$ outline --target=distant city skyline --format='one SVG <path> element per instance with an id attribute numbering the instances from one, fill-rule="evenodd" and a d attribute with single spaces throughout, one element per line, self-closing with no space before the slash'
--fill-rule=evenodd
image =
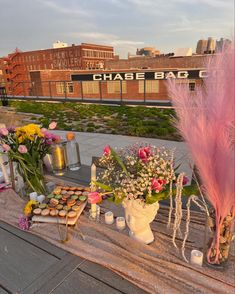
<path id="1" fill-rule="evenodd" d="M 126 58 L 128 53 L 135 54 L 137 48 L 152 46 L 163 53 L 174 52 L 176 48 L 191 47 L 195 53 L 198 40 L 212 37 L 216 39 L 225 38 L 233 39 L 234 25 L 234 0 L 228 0 L 143 0 L 56 0 L 19 0 L 0 0 L 0 24 L 1 28 L 0 57 L 14 51 L 16 47 L 23 51 L 52 48 L 52 44 L 58 40 L 71 44 L 89 43 L 110 45 L 114 47 L 115 53 L 119 54 L 121 58 Z"/>

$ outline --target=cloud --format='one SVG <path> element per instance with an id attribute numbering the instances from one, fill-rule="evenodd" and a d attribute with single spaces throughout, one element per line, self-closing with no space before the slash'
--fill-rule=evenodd
<path id="1" fill-rule="evenodd" d="M 81 8 L 82 7 L 71 9 L 73 8 L 68 8 L 68 5 L 63 6 L 58 4 L 58 0 L 57 2 L 49 0 L 35 0 L 39 3 L 47 8 L 48 8 L 60 14 L 64 14 L 70 16 L 83 16 L 81 17 L 87 16 L 91 16 L 89 12 L 88 11 Z"/>
<path id="2" fill-rule="evenodd" d="M 77 32 L 73 32 L 69 34 L 70 37 L 77 38 L 81 38 L 86 40 L 86 42 L 98 43 L 102 44 L 106 44 L 114 47 L 116 53 L 126 57 L 128 52 L 131 52 L 133 55 L 136 51 L 137 46 L 143 46 L 144 42 L 143 41 L 129 40 L 122 39 L 118 36 L 114 34 L 108 34 L 97 32 L 85 32 L 81 33 Z"/>

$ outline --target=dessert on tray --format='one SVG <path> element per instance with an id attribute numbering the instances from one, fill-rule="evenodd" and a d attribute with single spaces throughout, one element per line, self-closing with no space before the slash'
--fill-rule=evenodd
<path id="1" fill-rule="evenodd" d="M 83 210 L 87 202 L 87 197 L 91 189 L 87 187 L 67 186 L 56 186 L 52 193 L 48 195 L 45 199 L 43 203 L 36 204 L 33 210 L 33 216 L 32 221 L 53 222 L 57 222 L 62 223 L 75 224 L 75 223 Z"/>

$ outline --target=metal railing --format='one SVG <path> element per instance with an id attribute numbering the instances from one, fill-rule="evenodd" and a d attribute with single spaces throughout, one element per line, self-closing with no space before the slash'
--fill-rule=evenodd
<path id="1" fill-rule="evenodd" d="M 9 99 L 32 100 L 66 102 L 76 102 L 93 103 L 112 104 L 143 105 L 163 105 L 170 106 L 171 104 L 166 92 L 163 100 L 162 97 L 165 93 L 148 93 L 151 91 L 147 91 L 146 82 L 144 79 L 142 91 L 140 91 L 138 81 L 129 81 L 125 83 L 122 80 L 116 83 L 109 89 L 107 81 L 97 81 L 96 84 L 86 84 L 89 83 L 95 83 L 82 81 L 76 82 L 66 81 L 18 82 L 12 85 L 12 92 L 7 95 Z M 160 94 L 161 99 L 158 99 Z"/>

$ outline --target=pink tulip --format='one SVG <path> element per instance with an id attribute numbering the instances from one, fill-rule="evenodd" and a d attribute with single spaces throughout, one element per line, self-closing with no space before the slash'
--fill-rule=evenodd
<path id="1" fill-rule="evenodd" d="M 28 150 L 26 146 L 24 145 L 20 145 L 19 144 L 18 151 L 23 154 L 28 152 Z"/>
<path id="2" fill-rule="evenodd" d="M 99 203 L 102 199 L 101 195 L 99 194 L 101 193 L 95 192 L 90 192 L 88 195 L 88 201 L 90 204 L 94 204 Z"/>
<path id="3" fill-rule="evenodd" d="M 111 153 L 111 149 L 109 145 L 105 146 L 105 147 L 103 151 L 106 156 L 109 156 Z"/>
<path id="4" fill-rule="evenodd" d="M 0 135 L 7 136 L 9 133 L 8 129 L 6 128 L 1 128 L 0 131 Z"/>
<path id="5" fill-rule="evenodd" d="M 7 144 L 2 144 L 2 146 L 3 150 L 7 152 L 11 150 L 11 147 Z"/>
<path id="6" fill-rule="evenodd" d="M 143 147 L 145 148 L 140 148 L 138 152 L 138 155 L 140 159 L 144 162 L 147 162 L 148 161 L 148 157 L 151 155 L 151 151 L 150 147 Z"/>
<path id="7" fill-rule="evenodd" d="M 53 122 L 55 121 L 51 122 L 49 125 L 49 129 L 51 130 L 54 130 L 56 128 L 57 124 L 57 122 Z"/>
<path id="8" fill-rule="evenodd" d="M 159 179 L 153 178 L 151 184 L 152 184 L 151 188 L 153 189 L 151 190 L 160 191 L 162 190 L 164 185 L 166 182 L 165 180 L 161 180 Z"/>

